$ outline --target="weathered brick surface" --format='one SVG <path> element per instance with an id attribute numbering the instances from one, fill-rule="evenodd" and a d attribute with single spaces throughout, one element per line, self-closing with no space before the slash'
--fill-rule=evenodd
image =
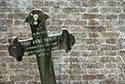
<path id="1" fill-rule="evenodd" d="M 59 34 L 62 32 L 62 28 L 65 28 L 75 36 L 76 42 L 69 54 L 67 54 L 64 50 L 54 51 L 52 53 L 57 82 L 57 84 L 125 84 L 125 27 L 125 0 L 58 0 L 60 1 L 54 0 L 0 0 L 0 84 L 41 84 L 39 74 L 37 63 L 35 55 L 31 56 L 25 56 L 22 62 L 17 62 L 14 58 L 10 57 L 7 50 L 9 44 L 14 36 L 18 36 L 19 39 L 25 39 L 31 37 L 31 31 L 29 25 L 25 24 L 24 21 L 29 12 L 35 9 L 40 9 L 44 12 L 50 16 L 47 22 L 47 26 L 48 34 L 51 35 Z"/>

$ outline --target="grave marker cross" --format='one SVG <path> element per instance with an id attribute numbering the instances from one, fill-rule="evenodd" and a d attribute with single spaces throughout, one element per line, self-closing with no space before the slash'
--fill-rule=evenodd
<path id="1" fill-rule="evenodd" d="M 36 54 L 36 58 L 37 58 L 38 65 L 41 81 L 42 84 L 56 84 L 55 74 L 54 71 L 53 64 L 51 56 L 51 51 L 54 50 L 61 49 L 65 49 L 67 53 L 68 52 L 70 51 L 72 46 L 74 45 L 75 41 L 75 40 L 74 36 L 67 31 L 68 30 L 63 30 L 62 34 L 57 36 L 48 37 L 46 27 L 45 21 L 49 18 L 48 15 L 44 14 L 42 11 L 38 10 L 33 10 L 27 17 L 25 22 L 29 23 L 31 28 L 32 34 L 33 39 L 22 41 L 18 41 L 18 40 L 16 37 L 13 41 L 9 46 L 8 49 L 10 55 L 16 58 L 16 60 L 21 61 L 25 51 L 26 53 L 27 51 L 28 55 Z"/>

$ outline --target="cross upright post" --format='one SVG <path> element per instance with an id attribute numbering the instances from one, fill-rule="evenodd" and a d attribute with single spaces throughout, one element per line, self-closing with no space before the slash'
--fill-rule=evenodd
<path id="1" fill-rule="evenodd" d="M 10 55 L 16 58 L 16 60 L 21 61 L 24 54 L 26 51 L 28 54 L 29 55 L 36 54 L 36 58 L 38 63 L 38 65 L 41 81 L 42 84 L 56 84 L 56 80 L 54 70 L 54 68 L 51 55 L 51 51 L 54 50 L 61 49 L 65 49 L 67 53 L 68 52 L 70 51 L 72 46 L 74 45 L 75 41 L 75 40 L 74 36 L 67 31 L 68 30 L 63 30 L 62 34 L 61 35 L 49 37 L 47 34 L 46 25 L 45 23 L 48 18 L 49 18 L 48 15 L 44 14 L 42 11 L 38 10 L 33 10 L 28 16 L 25 21 L 26 22 L 30 24 L 31 29 L 33 38 L 29 40 L 22 41 L 18 41 L 18 40 L 16 37 L 13 41 L 9 46 L 8 49 Z"/>

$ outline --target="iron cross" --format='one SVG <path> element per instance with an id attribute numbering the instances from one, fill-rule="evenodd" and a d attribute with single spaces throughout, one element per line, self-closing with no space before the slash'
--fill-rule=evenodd
<path id="1" fill-rule="evenodd" d="M 68 32 L 67 30 L 63 30 L 62 34 L 61 35 L 49 37 L 47 34 L 46 24 L 46 20 L 49 18 L 48 15 L 43 13 L 42 11 L 38 10 L 33 10 L 28 16 L 25 21 L 26 22 L 30 24 L 31 29 L 33 38 L 29 40 L 22 41 L 18 41 L 18 40 L 16 37 L 13 41 L 9 46 L 8 49 L 10 55 L 16 58 L 16 60 L 21 61 L 23 56 L 25 52 L 29 54 L 29 55 L 36 54 L 36 58 L 37 58 L 38 65 L 41 81 L 42 84 L 56 84 L 56 80 L 54 70 L 51 54 L 51 51 L 54 50 L 61 49 L 65 49 L 66 52 L 69 52 L 74 44 L 75 43 L 75 39 L 73 35 Z"/>

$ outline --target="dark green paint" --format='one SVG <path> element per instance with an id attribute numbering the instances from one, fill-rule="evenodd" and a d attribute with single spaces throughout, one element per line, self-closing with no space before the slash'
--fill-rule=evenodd
<path id="1" fill-rule="evenodd" d="M 17 38 L 11 43 L 8 49 L 11 56 L 15 57 L 18 61 L 21 61 L 24 54 L 24 51 L 28 53 L 29 55 L 36 54 L 38 65 L 41 81 L 42 84 L 56 84 L 56 80 L 54 70 L 51 54 L 51 51 L 54 50 L 61 49 L 65 49 L 67 53 L 68 52 L 70 51 L 72 46 L 74 45 L 75 41 L 75 39 L 72 34 L 68 34 L 70 33 L 66 30 L 63 30 L 63 31 L 62 35 L 50 37 L 48 37 L 46 27 L 45 25 L 46 19 L 50 18 L 45 14 L 38 10 L 35 10 L 31 12 L 26 19 L 25 22 L 29 23 L 31 27 L 32 35 L 33 39 L 32 40 L 28 40 L 19 42 Z"/>

